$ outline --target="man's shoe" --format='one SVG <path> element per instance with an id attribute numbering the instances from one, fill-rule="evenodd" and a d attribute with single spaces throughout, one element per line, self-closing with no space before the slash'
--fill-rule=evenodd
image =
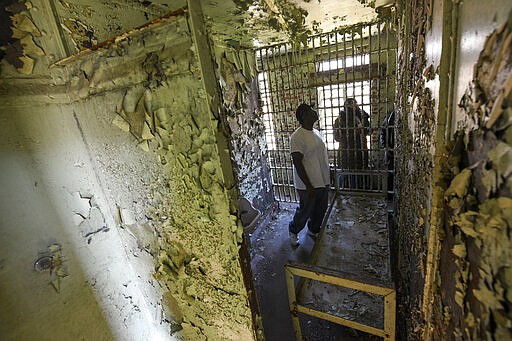
<path id="1" fill-rule="evenodd" d="M 290 240 L 291 245 L 294 247 L 298 246 L 299 244 L 298 238 L 297 234 L 293 233 L 294 232 L 289 232 Z"/>
<path id="2" fill-rule="evenodd" d="M 307 235 L 311 237 L 311 238 L 316 240 L 319 234 L 320 233 L 315 233 L 309 230 L 308 231 Z"/>

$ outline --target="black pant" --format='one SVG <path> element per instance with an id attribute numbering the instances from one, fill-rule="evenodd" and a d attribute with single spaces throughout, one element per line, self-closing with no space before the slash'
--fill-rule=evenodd
<path id="1" fill-rule="evenodd" d="M 304 227 L 307 221 L 309 230 L 314 233 L 319 233 L 324 216 L 328 206 L 328 190 L 325 186 L 321 188 L 314 188 L 312 196 L 309 196 L 305 190 L 297 190 L 298 192 L 300 201 L 292 221 L 289 224 L 289 231 L 293 233 L 298 234 Z"/>

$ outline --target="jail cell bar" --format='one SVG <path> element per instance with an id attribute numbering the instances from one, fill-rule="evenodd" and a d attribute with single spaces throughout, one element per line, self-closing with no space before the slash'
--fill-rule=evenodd
<path id="1" fill-rule="evenodd" d="M 315 127 L 320 130 L 328 149 L 332 186 L 343 190 L 373 192 L 385 192 L 393 190 L 388 184 L 394 171 L 392 166 L 385 165 L 384 155 L 392 155 L 394 146 L 381 142 L 390 141 L 389 133 L 394 133 L 394 125 L 382 127 L 386 116 L 394 110 L 394 103 L 396 60 L 396 35 L 388 21 L 381 21 L 371 23 L 359 24 L 329 33 L 316 35 L 309 38 L 304 46 L 281 44 L 261 48 L 256 51 L 262 113 L 266 131 L 266 140 L 275 196 L 278 201 L 297 202 L 298 198 L 293 186 L 293 170 L 289 147 L 289 137 L 299 125 L 295 118 L 295 110 L 300 103 L 312 104 L 319 115 L 319 122 Z M 354 115 L 340 115 L 348 98 L 355 98 L 361 110 Z M 381 133 L 385 127 L 388 137 L 382 140 Z"/>

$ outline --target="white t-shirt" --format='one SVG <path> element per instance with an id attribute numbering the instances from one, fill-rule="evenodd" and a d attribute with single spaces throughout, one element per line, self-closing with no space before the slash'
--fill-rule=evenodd
<path id="1" fill-rule="evenodd" d="M 290 153 L 298 152 L 304 156 L 302 162 L 311 183 L 314 188 L 320 188 L 330 184 L 330 174 L 327 150 L 322 138 L 318 130 L 314 129 L 311 131 L 300 127 L 291 135 L 290 142 Z M 306 186 L 300 178 L 294 166 L 293 168 L 293 175 L 294 185 L 296 189 L 305 190 Z"/>

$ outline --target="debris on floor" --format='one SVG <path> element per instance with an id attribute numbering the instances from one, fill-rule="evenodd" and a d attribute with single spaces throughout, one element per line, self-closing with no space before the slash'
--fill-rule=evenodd
<path id="1" fill-rule="evenodd" d="M 309 263 L 313 261 L 320 266 L 358 275 L 363 279 L 367 278 L 388 283 L 391 277 L 390 273 L 388 239 L 386 223 L 387 219 L 387 205 L 384 198 L 368 196 L 342 196 L 333 208 L 325 229 L 316 242 L 307 236 L 307 227 L 299 235 L 300 245 L 296 249 L 290 246 L 287 223 L 291 220 L 297 204 L 280 203 L 280 208 L 266 224 L 257 228 L 251 236 L 251 258 L 255 285 L 260 305 L 266 339 L 295 340 L 291 319 L 283 266 L 289 262 Z M 376 327 L 383 325 L 383 314 L 382 297 L 375 295 L 327 284 L 319 286 L 317 281 L 310 282 L 311 288 L 303 288 L 302 304 L 321 305 L 322 311 L 335 314 L 344 318 L 364 322 Z M 301 328 L 305 340 L 376 340 L 380 338 L 306 315 L 301 315 Z"/>

